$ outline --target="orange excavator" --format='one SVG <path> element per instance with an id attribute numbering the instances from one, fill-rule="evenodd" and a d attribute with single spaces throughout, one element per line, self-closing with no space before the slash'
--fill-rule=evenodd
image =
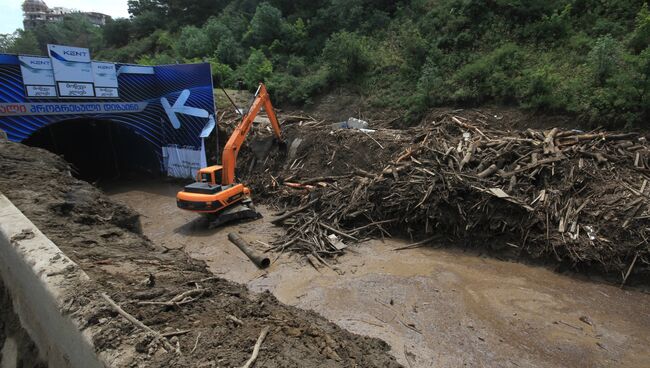
<path id="1" fill-rule="evenodd" d="M 262 216 L 255 210 L 250 197 L 251 190 L 242 184 L 235 181 L 235 171 L 237 155 L 251 128 L 255 118 L 262 108 L 266 111 L 278 143 L 283 146 L 280 126 L 275 113 L 268 93 L 264 84 L 261 82 L 255 94 L 252 105 L 225 145 L 222 156 L 222 165 L 217 165 L 201 168 L 197 173 L 196 182 L 185 186 L 183 190 L 177 193 L 177 206 L 182 209 L 203 214 L 209 218 L 209 227 L 213 228 L 234 220 L 259 218 Z"/>

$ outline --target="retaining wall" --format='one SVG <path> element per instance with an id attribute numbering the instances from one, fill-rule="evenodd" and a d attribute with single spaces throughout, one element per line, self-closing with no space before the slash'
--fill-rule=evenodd
<path id="1" fill-rule="evenodd" d="M 74 263 L 4 196 L 0 192 L 0 276 L 12 299 L 14 309 L 22 325 L 37 346 L 42 357 L 51 368 L 68 367 L 93 368 L 105 366 L 98 357 L 90 338 L 81 332 L 79 325 L 67 312 L 67 308 L 79 287 L 90 286 L 90 280 L 87 274 Z"/>

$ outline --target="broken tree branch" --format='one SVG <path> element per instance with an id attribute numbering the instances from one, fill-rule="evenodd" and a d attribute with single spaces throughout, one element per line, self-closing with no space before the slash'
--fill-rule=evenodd
<path id="1" fill-rule="evenodd" d="M 169 342 L 159 333 L 146 325 L 124 310 L 105 293 L 101 293 L 101 296 L 111 307 L 115 311 L 127 320 L 142 330 L 153 335 L 158 340 L 162 342 L 168 353 L 175 350 Z"/>
<path id="2" fill-rule="evenodd" d="M 269 331 L 270 327 L 271 326 L 267 326 L 262 329 L 262 330 L 253 349 L 253 352 L 251 356 L 247 362 L 241 367 L 243 368 L 250 368 L 254 363 L 258 356 L 260 348 Z"/>

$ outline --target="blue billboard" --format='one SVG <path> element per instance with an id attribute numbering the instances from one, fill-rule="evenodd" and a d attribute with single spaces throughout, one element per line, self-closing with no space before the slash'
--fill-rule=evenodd
<path id="1" fill-rule="evenodd" d="M 126 127 L 155 147 L 163 171 L 172 176 L 190 178 L 199 167 L 205 165 L 203 139 L 215 125 L 215 109 L 210 65 L 206 63 L 148 66 L 91 61 L 86 49 L 49 45 L 50 58 L 0 54 L 0 129 L 4 130 L 11 141 L 22 142 L 43 127 L 59 122 L 85 118 L 111 121 Z"/>

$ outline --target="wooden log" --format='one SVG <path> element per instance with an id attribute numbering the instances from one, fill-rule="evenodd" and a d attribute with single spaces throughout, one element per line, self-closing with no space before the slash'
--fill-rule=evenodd
<path id="1" fill-rule="evenodd" d="M 452 121 L 458 125 L 466 129 L 472 130 L 474 131 L 483 137 L 487 139 L 489 139 L 480 129 L 470 124 L 460 121 L 457 117 L 453 116 L 451 116 Z"/>
<path id="2" fill-rule="evenodd" d="M 633 133 L 610 134 L 612 133 L 589 133 L 576 135 L 568 137 L 562 139 L 561 145 L 569 145 L 584 141 L 593 140 L 599 139 L 609 141 L 625 140 L 639 136 L 638 133 L 631 132 Z"/>
<path id="3" fill-rule="evenodd" d="M 518 173 L 524 172 L 535 168 L 542 165 L 551 163 L 563 160 L 564 159 L 565 159 L 565 156 L 555 157 L 539 160 L 536 164 L 529 164 L 522 168 L 514 170 L 510 172 L 505 172 L 501 174 L 502 177 L 507 178 Z"/>
<path id="4" fill-rule="evenodd" d="M 336 229 L 332 227 L 321 222 L 320 225 L 325 228 L 343 237 L 345 237 L 353 241 L 357 242 L 360 240 L 342 231 Z"/>
<path id="5" fill-rule="evenodd" d="M 271 219 L 271 223 L 276 224 L 276 225 L 281 223 L 288 218 L 289 218 L 297 214 L 302 212 L 310 207 L 315 204 L 318 200 L 319 199 L 315 199 L 298 208 L 287 213 L 272 220 Z"/>
<path id="6" fill-rule="evenodd" d="M 551 130 L 546 136 L 544 140 L 544 153 L 547 154 L 551 154 L 557 152 L 557 147 L 556 147 L 554 142 L 555 138 L 555 136 L 558 132 L 560 130 L 556 127 Z"/>
<path id="7" fill-rule="evenodd" d="M 472 142 L 469 147 L 467 152 L 464 157 L 461 161 L 459 165 L 459 170 L 462 171 L 463 167 L 468 163 L 469 163 L 476 149 L 476 145 Z"/>
<path id="8" fill-rule="evenodd" d="M 598 152 L 594 153 L 582 150 L 581 149 L 580 154 L 596 159 L 598 163 L 605 163 L 608 161 L 602 153 Z"/>
<path id="9" fill-rule="evenodd" d="M 267 268 L 270 264 L 270 259 L 262 254 L 261 254 L 256 251 L 243 239 L 239 235 L 235 233 L 228 233 L 228 239 L 240 249 L 252 262 L 260 268 Z"/>
<path id="10" fill-rule="evenodd" d="M 478 177 L 482 179 L 486 178 L 492 175 L 498 171 L 498 168 L 496 164 L 493 164 L 483 171 L 477 174 Z"/>
<path id="11" fill-rule="evenodd" d="M 308 185 L 299 183 L 287 182 L 285 181 L 283 184 L 288 187 L 295 189 L 305 189 L 310 190 L 316 188 L 312 185 Z"/>
<path id="12" fill-rule="evenodd" d="M 311 178 L 300 181 L 301 186 L 302 185 L 306 185 L 315 184 L 319 182 L 336 181 L 342 179 L 350 178 L 353 174 L 348 174 L 346 175 L 342 175 L 324 176 Z"/>

